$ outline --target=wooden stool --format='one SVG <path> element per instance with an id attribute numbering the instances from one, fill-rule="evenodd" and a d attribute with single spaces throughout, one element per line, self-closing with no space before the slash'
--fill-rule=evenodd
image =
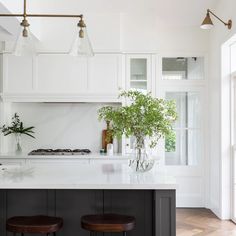
<path id="1" fill-rule="evenodd" d="M 56 236 L 56 232 L 58 231 L 62 228 L 63 224 L 63 219 L 61 218 L 55 217 L 43 216 L 39 215 L 41 216 L 18 216 L 10 218 L 6 221 L 6 230 L 15 234 L 16 236 L 16 233 L 21 233 L 21 236 L 24 236 L 25 233 L 33 233 L 31 234 L 37 233 L 46 234 L 47 236 L 53 233 L 54 236 Z"/>
<path id="2" fill-rule="evenodd" d="M 135 218 L 131 216 L 112 214 L 105 214 L 101 215 L 86 215 L 81 217 L 81 227 L 86 230 L 90 231 L 90 235 L 96 234 L 98 232 L 104 232 L 102 233 L 108 232 L 112 233 L 113 232 L 122 232 L 124 236 L 126 236 L 126 232 L 131 230 L 134 229 L 135 225 Z"/>

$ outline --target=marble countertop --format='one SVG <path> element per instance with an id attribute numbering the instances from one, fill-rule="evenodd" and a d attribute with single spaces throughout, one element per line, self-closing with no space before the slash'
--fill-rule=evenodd
<path id="1" fill-rule="evenodd" d="M 95 153 L 91 153 L 87 155 L 29 155 L 26 153 L 24 153 L 17 155 L 14 153 L 1 153 L 0 156 L 0 160 L 3 159 L 94 159 L 111 160 L 116 159 L 123 160 L 127 160 L 134 157 L 130 154 L 131 155 L 123 155 L 120 153 L 115 153 L 114 155 L 110 156 L 106 154 Z M 161 158 L 154 156 L 153 158 L 157 160 L 158 160 Z"/>
<path id="2" fill-rule="evenodd" d="M 8 165 L 4 165 L 0 166 L 0 189 L 148 189 L 152 190 L 171 189 L 177 189 L 176 181 L 174 177 L 166 175 L 164 169 L 156 164 L 151 171 L 144 173 L 136 173 L 131 169 L 130 169 L 126 160 L 124 163 L 106 163 L 96 162 L 92 164 L 67 164 L 63 165 L 59 164 L 35 165 L 24 165 L 20 166 Z"/>

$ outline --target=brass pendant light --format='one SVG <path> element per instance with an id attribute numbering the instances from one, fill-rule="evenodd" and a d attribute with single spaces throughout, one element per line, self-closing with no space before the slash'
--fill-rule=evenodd
<path id="1" fill-rule="evenodd" d="M 200 27 L 203 29 L 209 29 L 213 28 L 214 25 L 211 19 L 210 15 L 212 15 L 225 25 L 229 30 L 232 28 L 232 20 L 228 20 L 228 22 L 224 22 L 222 19 L 215 15 L 212 11 L 208 9 L 207 12 L 206 16 L 203 21 Z"/>
<path id="2" fill-rule="evenodd" d="M 76 34 L 76 39 L 74 40 L 70 51 L 69 54 L 75 56 L 92 56 L 94 55 L 91 43 L 88 36 L 86 29 L 86 25 L 83 19 L 83 15 L 77 15 L 55 14 L 28 14 L 26 10 L 26 0 L 24 0 L 24 7 L 23 14 L 0 14 L 0 17 L 23 17 L 23 21 L 19 24 L 23 27 L 23 31 L 20 34 L 16 42 L 14 49 L 13 54 L 17 56 L 34 56 L 36 55 L 36 51 L 34 38 L 29 29 L 30 24 L 29 23 L 27 19 L 27 18 L 32 17 L 53 17 L 62 18 L 60 17 L 69 18 L 78 18 L 79 22 L 77 26 L 79 27 L 79 32 L 80 33 Z"/>

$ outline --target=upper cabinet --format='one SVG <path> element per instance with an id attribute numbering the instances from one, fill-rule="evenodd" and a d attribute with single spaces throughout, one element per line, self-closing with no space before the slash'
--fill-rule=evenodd
<path id="1" fill-rule="evenodd" d="M 155 76 L 154 70 L 155 64 L 155 57 L 150 54 L 130 54 L 126 56 L 126 90 L 133 89 L 140 91 L 144 93 L 150 92 L 154 93 L 154 86 L 155 80 L 154 76 Z"/>
<path id="2" fill-rule="evenodd" d="M 39 55 L 36 60 L 35 67 L 36 65 L 35 72 L 35 80 L 36 84 L 35 89 L 36 90 L 43 93 L 79 93 L 87 91 L 87 79 L 88 75 L 87 64 L 87 59 L 67 56 L 68 55 Z"/>
<path id="3" fill-rule="evenodd" d="M 36 58 L 18 57 L 8 54 L 2 54 L 2 63 L 1 96 L 5 101 L 20 102 L 121 102 L 118 96 L 120 89 L 136 89 L 145 93 L 150 92 L 155 96 L 156 58 L 156 54 L 132 54 L 110 53 L 99 53 L 91 58 L 85 58 L 73 57 L 63 54 L 39 54 Z"/>
<path id="4" fill-rule="evenodd" d="M 40 101 L 59 101 L 67 101 L 116 102 L 118 101 L 118 97 L 119 89 L 126 87 L 122 83 L 122 54 L 100 54 L 96 54 L 93 58 L 86 58 L 72 57 L 67 55 L 45 54 L 41 54 L 33 59 L 22 57 L 17 57 L 10 55 L 3 55 L 3 72 L 2 76 L 3 88 L 3 98 L 9 99 L 14 101 L 14 96 L 17 97 L 17 101 L 27 100 Z"/>
<path id="5" fill-rule="evenodd" d="M 88 91 L 92 93 L 107 94 L 113 94 L 118 95 L 119 91 L 119 89 L 123 87 L 122 84 L 122 57 L 121 55 L 113 54 L 100 54 L 88 60 Z"/>
<path id="6" fill-rule="evenodd" d="M 137 90 L 145 94 L 149 92 L 154 96 L 155 94 L 155 83 L 156 79 L 155 75 L 156 57 L 155 55 L 149 54 L 130 54 L 126 55 L 126 90 L 131 90 L 129 89 Z M 135 141 L 134 137 L 129 137 L 131 138 L 125 138 L 124 137 L 122 146 L 123 154 L 129 154 L 133 152 L 134 148 L 134 141 Z M 123 104 L 129 104 L 131 101 L 126 100 Z"/>
<path id="7" fill-rule="evenodd" d="M 3 59 L 2 61 L 3 65 L 2 72 L 3 92 L 11 92 L 15 93 L 16 92 L 20 93 L 30 91 L 33 89 L 33 61 L 31 58 L 23 57 L 18 57 L 10 55 L 3 55 Z"/>

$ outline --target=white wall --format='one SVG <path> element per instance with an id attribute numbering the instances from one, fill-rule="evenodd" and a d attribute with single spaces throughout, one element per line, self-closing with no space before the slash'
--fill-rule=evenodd
<path id="1" fill-rule="evenodd" d="M 209 33 L 199 29 L 199 26 L 184 26 L 186 27 L 173 26 L 163 27 L 163 25 L 158 24 L 158 18 L 155 13 L 148 14 L 144 12 L 139 14 L 133 13 L 116 13 L 104 12 L 102 13 L 86 13 L 85 20 L 90 39 L 94 49 L 97 52 L 154 52 L 165 53 L 169 52 L 174 53 L 186 53 L 193 52 L 204 53 L 208 51 L 208 39 Z M 53 19 L 46 18 L 44 19 L 40 19 L 40 40 L 38 43 L 38 51 L 43 52 L 67 52 L 69 49 L 77 29 L 77 19 L 67 19 L 59 18 Z M 12 49 L 12 43 L 8 43 L 7 47 L 8 51 Z M 35 23 L 31 22 L 32 27 Z"/>
<path id="2" fill-rule="evenodd" d="M 229 152 L 228 147 L 224 146 L 224 140 L 222 136 L 226 129 L 228 130 L 229 120 L 224 120 L 224 115 L 226 114 L 229 103 L 229 98 L 227 103 L 222 103 L 228 95 L 226 94 L 228 90 L 225 90 L 225 86 L 228 82 L 228 77 L 221 78 L 221 46 L 232 36 L 236 33 L 236 16 L 235 14 L 236 4 L 235 0 L 220 0 L 217 6 L 213 11 L 227 21 L 230 17 L 233 21 L 233 26 L 230 31 L 214 18 L 215 28 L 212 30 L 210 40 L 210 61 L 209 94 L 209 101 L 210 117 L 209 122 L 210 132 L 209 136 L 210 152 L 210 207 L 218 216 L 224 219 L 230 218 L 229 205 L 230 200 L 228 196 L 229 190 L 229 185 L 225 190 L 222 184 L 224 184 L 224 180 L 229 180 L 229 166 L 225 167 L 223 161 L 227 161 L 229 163 L 228 157 L 225 152 Z"/>

